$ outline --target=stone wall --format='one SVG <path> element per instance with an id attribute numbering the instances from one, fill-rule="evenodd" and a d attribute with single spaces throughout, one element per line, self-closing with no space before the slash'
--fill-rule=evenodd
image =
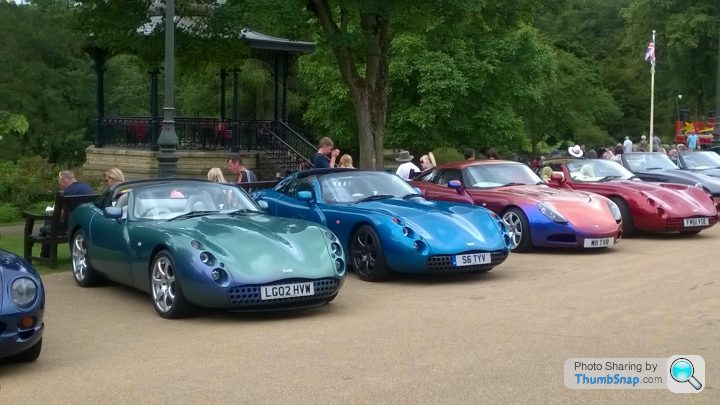
<path id="1" fill-rule="evenodd" d="M 102 176 L 104 171 L 112 167 L 118 167 L 123 171 L 127 180 L 151 177 L 156 177 L 158 168 L 156 156 L 159 152 L 146 150 L 107 147 L 103 148 L 97 148 L 91 146 L 86 149 L 86 162 L 83 166 L 85 175 Z M 214 167 L 221 168 L 228 182 L 233 177 L 227 169 L 226 160 L 229 154 L 227 150 L 215 151 L 191 151 L 184 150 L 176 152 L 178 156 L 177 176 L 187 177 L 206 178 L 208 170 Z M 255 172 L 261 180 L 273 180 L 275 173 L 279 172 L 271 160 L 267 159 L 264 153 L 259 151 L 241 151 L 239 153 L 243 159 L 244 165 Z"/>

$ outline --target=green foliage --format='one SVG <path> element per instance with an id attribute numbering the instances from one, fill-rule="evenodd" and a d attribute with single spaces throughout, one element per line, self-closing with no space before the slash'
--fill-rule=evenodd
<path id="1" fill-rule="evenodd" d="M 85 138 L 93 108 L 92 86 L 94 82 L 87 57 L 82 50 L 83 40 L 72 33 L 67 24 L 69 12 L 66 5 L 62 6 L 62 2 L 46 1 L 38 4 L 18 5 L 11 2 L 0 2 L 0 26 L 2 30 L 2 40 L 0 44 L 0 63 L 4 68 L 0 70 L 0 111 L 26 117 L 28 122 L 26 137 L 22 143 L 27 147 L 11 151 L 16 156 L 1 155 L 5 158 L 15 159 L 22 155 L 38 154 L 60 162 L 77 163 L 83 157 L 62 148 L 79 146 Z M 64 138 L 71 138 L 70 144 Z"/>
<path id="2" fill-rule="evenodd" d="M 17 222 L 21 220 L 21 211 L 16 207 L 11 204 L 7 203 L 0 203 L 0 223 L 4 224 L 7 223 L 12 223 Z"/>
<path id="3" fill-rule="evenodd" d="M 0 162 L 0 203 L 7 203 L 23 211 L 34 202 L 54 200 L 54 195 L 58 188 L 57 176 L 60 169 L 42 158 L 36 157 L 23 157 L 16 162 L 6 161 Z"/>
<path id="4" fill-rule="evenodd" d="M 440 164 L 450 162 L 459 161 L 464 159 L 463 155 L 458 149 L 449 147 L 441 147 L 433 150 L 433 154 L 435 158 L 437 164 Z"/>

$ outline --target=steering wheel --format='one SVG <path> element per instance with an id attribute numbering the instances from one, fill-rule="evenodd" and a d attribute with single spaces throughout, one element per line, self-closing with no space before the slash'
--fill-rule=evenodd
<path id="1" fill-rule="evenodd" d="M 172 214 L 171 210 L 165 207 L 154 207 L 149 209 L 149 210 L 145 212 L 144 217 L 155 217 Z"/>

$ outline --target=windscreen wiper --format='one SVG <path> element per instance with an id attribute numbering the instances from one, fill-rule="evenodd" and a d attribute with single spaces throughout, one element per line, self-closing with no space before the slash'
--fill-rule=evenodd
<path id="1" fill-rule="evenodd" d="M 376 194 L 378 195 L 373 195 L 365 197 L 355 202 L 356 204 L 362 202 L 377 200 L 384 199 L 392 198 L 396 197 L 394 195 L 386 194 Z"/>
<path id="2" fill-rule="evenodd" d="M 257 210 L 244 208 L 242 209 L 234 210 L 234 211 L 227 213 L 230 215 L 236 215 L 253 214 L 257 214 L 262 212 Z"/>
<path id="3" fill-rule="evenodd" d="M 219 211 L 207 210 L 200 210 L 196 211 L 191 211 L 168 219 L 168 221 L 170 221 L 178 219 L 185 219 L 200 216 L 216 213 L 220 212 Z"/>
<path id="4" fill-rule="evenodd" d="M 422 197 L 422 195 L 418 193 L 409 193 L 401 198 L 405 200 L 417 197 Z"/>
<path id="5" fill-rule="evenodd" d="M 610 180 L 622 178 L 624 176 L 616 175 L 609 175 L 597 180 L 600 182 L 605 182 Z"/>

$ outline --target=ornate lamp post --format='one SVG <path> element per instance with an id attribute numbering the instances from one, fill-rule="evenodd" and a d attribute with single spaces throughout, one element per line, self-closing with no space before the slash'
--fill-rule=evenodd
<path id="1" fill-rule="evenodd" d="M 175 17 L 174 0 L 165 0 L 165 68 L 164 99 L 162 129 L 157 142 L 159 150 L 157 156 L 159 177 L 170 177 L 176 174 L 178 157 L 176 151 L 178 143 L 178 138 L 175 131 L 174 112 L 174 33 L 175 29 L 174 22 Z"/>

